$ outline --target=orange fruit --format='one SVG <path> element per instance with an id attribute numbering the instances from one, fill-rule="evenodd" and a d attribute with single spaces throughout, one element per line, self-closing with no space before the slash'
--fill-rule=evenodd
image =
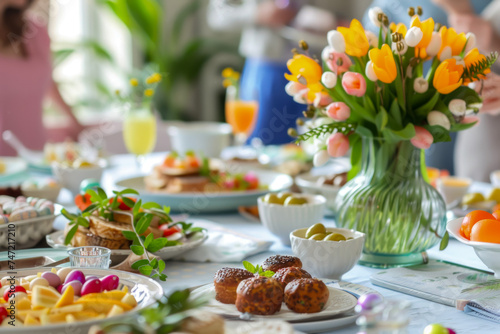
<path id="1" fill-rule="evenodd" d="M 470 236 L 470 241 L 476 241 L 494 243 L 500 243 L 500 221 L 493 219 L 485 219 L 476 223 L 472 228 Z"/>
<path id="2" fill-rule="evenodd" d="M 500 203 L 498 204 L 496 204 L 493 208 L 493 212 L 498 211 L 500 211 Z"/>
<path id="3" fill-rule="evenodd" d="M 470 237 L 471 231 L 474 225 L 478 222 L 485 219 L 493 219 L 494 221 L 495 217 L 490 213 L 482 210 L 475 210 L 466 215 L 466 216 L 463 220 L 461 227 L 461 229 L 465 238 L 470 239 Z"/>
<path id="4" fill-rule="evenodd" d="M 494 211 L 492 215 L 496 218 L 494 219 L 500 220 L 500 210 L 495 210 L 497 211 Z"/>

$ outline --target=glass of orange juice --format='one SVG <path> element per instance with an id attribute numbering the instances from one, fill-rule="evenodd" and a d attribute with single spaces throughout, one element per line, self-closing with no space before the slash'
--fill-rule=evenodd
<path id="1" fill-rule="evenodd" d="M 244 145 L 248 137 L 254 129 L 256 120 L 258 115 L 258 106 L 259 108 L 257 97 L 253 100 L 241 100 L 238 95 L 238 89 L 234 86 L 228 86 L 227 90 L 225 106 L 225 114 L 226 120 L 232 127 L 235 139 L 237 145 Z"/>

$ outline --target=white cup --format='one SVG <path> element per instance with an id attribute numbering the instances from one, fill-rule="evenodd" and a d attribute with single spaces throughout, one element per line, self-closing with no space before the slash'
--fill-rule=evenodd
<path id="1" fill-rule="evenodd" d="M 470 178 L 463 178 L 451 176 L 446 177 L 438 178 L 436 182 L 437 188 L 445 200 L 446 204 L 450 204 L 462 198 L 467 194 L 472 181 Z"/>
<path id="2" fill-rule="evenodd" d="M 495 171 L 490 174 L 490 178 L 491 182 L 492 183 L 494 187 L 500 187 L 500 170 L 496 170 L 498 171 Z"/>
<path id="3" fill-rule="evenodd" d="M 230 145 L 230 136 L 232 132 L 232 128 L 229 124 L 212 122 L 190 122 L 188 123 L 181 123 L 170 126 L 166 129 L 170 139 L 172 150 L 182 154 L 191 150 L 195 152 L 196 154 L 214 158 L 220 157 L 222 150 Z"/>

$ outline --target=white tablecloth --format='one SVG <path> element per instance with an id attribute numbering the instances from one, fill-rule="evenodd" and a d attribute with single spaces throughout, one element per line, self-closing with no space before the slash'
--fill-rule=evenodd
<path id="1" fill-rule="evenodd" d="M 387 299 L 406 300 L 411 301 L 409 334 L 421 334 L 425 326 L 432 323 L 440 323 L 455 330 L 459 334 L 482 333 L 480 334 L 500 333 L 500 326 L 496 323 L 470 316 L 454 308 L 407 295 L 394 291 L 375 286 L 370 283 L 370 276 L 378 270 L 357 265 L 351 271 L 344 275 L 343 280 L 370 287 L 378 291 Z M 175 289 L 193 287 L 212 282 L 214 273 L 219 269 L 226 266 L 241 266 L 237 263 L 203 263 L 167 262 L 166 271 L 168 277 L 167 281 L 161 283 L 166 293 Z M 207 215 L 191 216 L 197 218 L 205 219 L 222 224 L 226 227 L 253 237 L 275 242 L 270 251 L 253 256 L 248 259 L 251 263 L 259 263 L 269 256 L 275 254 L 292 255 L 291 248 L 283 245 L 259 223 L 250 222 L 235 212 L 234 214 Z M 451 240 L 447 249 L 441 252 L 437 246 L 427 252 L 431 258 L 441 259 L 477 268 L 487 269 L 474 253 L 473 249 L 462 244 L 455 240 Z M 115 180 L 131 174 L 137 174 L 138 171 L 130 156 L 122 156 L 113 160 L 113 167 L 105 172 L 102 183 L 106 190 L 110 191 Z M 357 327 L 353 325 L 348 327 L 329 332 L 343 334 L 357 333 Z M 62 228 L 64 220 L 56 221 L 56 228 Z M 159 160 L 162 155 L 155 154 L 150 162 Z M 333 226 L 333 222 L 325 218 L 325 224 Z M 68 200 L 68 194 L 62 193 L 61 198 Z"/>

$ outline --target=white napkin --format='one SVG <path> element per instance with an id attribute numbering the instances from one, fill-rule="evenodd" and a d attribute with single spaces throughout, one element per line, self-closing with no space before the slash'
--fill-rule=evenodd
<path id="1" fill-rule="evenodd" d="M 208 232 L 208 239 L 200 246 L 173 259 L 175 260 L 193 262 L 217 262 L 221 263 L 234 262 L 240 262 L 252 255 L 266 251 L 271 247 L 272 242 L 257 239 L 225 228 L 217 224 L 208 221 L 200 220 L 195 220 L 194 226 L 206 228 Z M 188 219 L 189 223 L 192 221 Z"/>

